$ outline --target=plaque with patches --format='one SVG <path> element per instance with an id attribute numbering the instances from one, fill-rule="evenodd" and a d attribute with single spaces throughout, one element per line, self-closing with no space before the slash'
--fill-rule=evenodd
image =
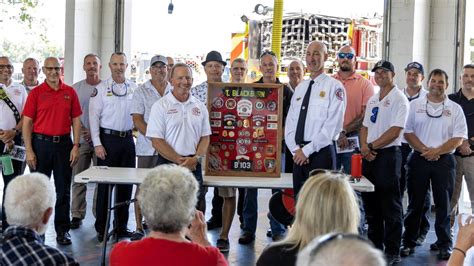
<path id="1" fill-rule="evenodd" d="M 237 176 L 280 177 L 281 155 L 278 151 L 282 149 L 283 119 L 283 86 L 278 84 L 236 83 L 218 83 L 208 82 L 207 105 L 212 132 L 205 168 L 205 175 L 228 176 L 228 175 Z"/>

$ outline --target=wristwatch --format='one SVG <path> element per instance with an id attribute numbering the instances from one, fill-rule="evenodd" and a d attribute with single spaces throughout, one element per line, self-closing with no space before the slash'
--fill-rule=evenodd
<path id="1" fill-rule="evenodd" d="M 372 143 L 368 143 L 368 145 L 367 145 L 370 150 L 372 151 L 373 149 L 373 144 Z"/>
<path id="2" fill-rule="evenodd" d="M 78 146 L 76 147 L 80 148 L 81 144 L 79 143 L 74 143 L 73 146 Z"/>
<path id="3" fill-rule="evenodd" d="M 346 136 L 346 132 L 347 134 L 346 130 L 342 130 L 340 133 L 340 135 L 342 135 Z"/>

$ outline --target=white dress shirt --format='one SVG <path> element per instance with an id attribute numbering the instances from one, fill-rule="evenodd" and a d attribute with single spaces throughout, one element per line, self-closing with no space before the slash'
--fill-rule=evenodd
<path id="1" fill-rule="evenodd" d="M 133 129 L 133 122 L 130 114 L 131 112 L 133 93 L 136 88 L 136 84 L 128 80 L 121 84 L 117 84 L 111 77 L 96 86 L 96 89 L 91 96 L 89 104 L 89 120 L 92 140 L 95 148 L 97 146 L 102 145 L 100 139 L 100 128 L 104 128 L 119 131 L 127 131 Z"/>
<path id="2" fill-rule="evenodd" d="M 314 83 L 312 86 L 307 115 L 305 122 L 304 136 L 304 140 L 311 142 L 302 148 L 304 154 L 307 157 L 325 147 L 332 144 L 333 141 L 337 139 L 343 125 L 343 120 L 346 104 L 345 90 L 341 82 L 323 73 L 314 79 Z M 295 137 L 298 120 L 303 100 L 311 80 L 304 80 L 296 88 L 292 98 L 290 108 L 286 119 L 285 134 L 285 141 L 288 148 L 293 153 L 300 148 L 295 141 Z"/>
<path id="3" fill-rule="evenodd" d="M 21 116 L 27 98 L 27 94 L 25 88 L 21 85 L 17 83 L 12 82 L 7 88 L 5 85 L 0 83 L 0 87 L 3 87 L 10 101 L 14 104 Z M 5 101 L 0 99 L 0 130 L 10 130 L 16 127 L 17 123 L 13 112 L 9 106 L 7 105 Z"/>

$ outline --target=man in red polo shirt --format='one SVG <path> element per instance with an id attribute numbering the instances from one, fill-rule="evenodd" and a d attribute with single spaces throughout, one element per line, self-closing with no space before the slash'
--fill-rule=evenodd
<path id="1" fill-rule="evenodd" d="M 77 95 L 73 88 L 63 83 L 60 79 L 61 67 L 58 58 L 50 57 L 45 60 L 42 69 L 46 76 L 46 81 L 30 92 L 23 113 L 23 135 L 26 151 L 26 160 L 31 172 L 36 171 L 49 176 L 54 172 L 54 181 L 56 189 L 55 221 L 56 239 L 59 245 L 68 245 L 72 243 L 68 232 L 70 228 L 70 196 L 72 167 L 76 162 L 79 156 L 79 141 L 81 126 L 80 117 L 82 113 Z M 74 145 L 70 136 L 72 124 L 74 135 Z"/>

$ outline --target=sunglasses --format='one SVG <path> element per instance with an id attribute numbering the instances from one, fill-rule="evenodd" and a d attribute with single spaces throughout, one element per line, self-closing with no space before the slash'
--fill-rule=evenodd
<path id="1" fill-rule="evenodd" d="M 261 58 L 266 55 L 270 55 L 274 57 L 276 57 L 276 54 L 274 52 L 270 51 L 266 50 L 268 51 L 264 51 L 261 55 L 260 58 Z"/>
<path id="2" fill-rule="evenodd" d="M 375 123 L 377 119 L 379 108 L 380 107 L 374 107 L 371 112 L 372 112 L 372 115 L 370 117 L 370 121 L 373 123 Z"/>
<path id="3" fill-rule="evenodd" d="M 345 239 L 347 239 L 356 240 L 367 244 L 373 247 L 373 243 L 361 236 L 356 234 L 344 233 L 330 233 L 325 235 L 324 235 L 314 241 L 309 245 L 311 249 L 310 254 L 310 258 L 313 259 L 323 247 L 334 241 Z"/>
<path id="4" fill-rule="evenodd" d="M 346 58 L 350 60 L 354 58 L 354 54 L 352 53 L 344 53 L 340 52 L 339 54 L 338 52 L 338 58 L 340 59 L 344 59 Z"/>
<path id="5" fill-rule="evenodd" d="M 61 67 L 44 67 L 45 70 L 50 71 L 54 71 L 59 72 L 61 69 Z"/>

